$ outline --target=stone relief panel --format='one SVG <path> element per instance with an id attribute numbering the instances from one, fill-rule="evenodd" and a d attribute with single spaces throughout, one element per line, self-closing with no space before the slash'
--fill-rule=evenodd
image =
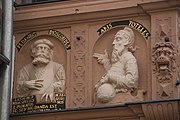
<path id="1" fill-rule="evenodd" d="M 178 19 L 177 20 L 177 42 L 178 50 L 180 50 L 180 18 Z"/>
<path id="2" fill-rule="evenodd" d="M 85 54 L 86 49 L 85 42 L 86 44 L 85 35 L 85 31 L 74 31 L 73 36 L 73 56 L 72 60 L 73 70 L 73 102 L 73 106 L 77 107 L 81 107 L 85 106 L 86 96 L 86 90 L 87 88 L 85 87 L 86 81 L 85 77 L 86 69 L 85 71 L 86 57 L 86 52 Z"/>
<path id="3" fill-rule="evenodd" d="M 154 72 L 159 73 L 156 77 L 157 77 L 159 83 L 167 83 L 171 81 L 172 77 L 173 77 L 172 72 L 175 71 L 176 64 L 174 63 L 176 63 L 175 58 L 176 53 L 174 44 L 171 42 L 159 42 L 161 43 L 157 43 L 153 49 L 153 58 L 154 58 L 153 62 L 155 66 Z"/>
<path id="4" fill-rule="evenodd" d="M 172 17 L 166 17 L 168 18 L 160 19 L 156 19 L 156 23 L 155 21 L 156 25 L 156 36 L 154 37 L 159 38 L 156 40 L 160 40 L 163 41 L 164 39 L 164 37 L 168 36 L 172 36 Z"/>
<path id="5" fill-rule="evenodd" d="M 19 114 L 32 112 L 36 112 L 56 110 L 64 109 L 66 105 L 66 95 L 67 83 L 66 85 L 67 79 L 66 75 L 67 65 L 67 52 L 71 47 L 70 42 L 65 35 L 58 31 L 50 29 L 50 30 L 39 31 L 35 31 L 28 33 L 22 34 L 18 34 L 15 36 L 19 39 L 16 39 L 16 52 L 15 61 L 14 76 L 14 80 L 12 106 L 12 110 L 13 114 Z M 68 28 L 62 32 L 68 33 Z"/>
<path id="6" fill-rule="evenodd" d="M 94 52 L 93 57 L 96 58 L 98 63 L 104 67 L 105 71 L 105 72 L 100 79 L 95 85 L 95 91 L 97 103 L 95 104 L 105 104 L 124 103 L 130 101 L 141 101 L 145 98 L 144 97 L 145 90 L 137 90 L 138 85 L 139 83 L 138 81 L 139 77 L 137 60 L 133 54 L 135 52 L 136 48 L 135 46 L 134 48 L 134 41 L 135 41 L 134 37 L 134 33 L 132 29 L 128 27 L 126 27 L 122 30 L 120 30 L 115 34 L 114 39 L 112 43 L 112 49 L 111 58 L 109 58 L 109 56 L 105 48 L 104 53 L 105 54 L 95 53 Z M 133 92 L 135 91 L 138 93 L 135 95 L 130 94 Z"/>
<path id="7" fill-rule="evenodd" d="M 47 101 L 53 102 L 55 97 L 56 96 L 54 96 L 56 92 L 64 92 L 65 90 L 65 71 L 63 65 L 60 64 L 52 61 L 53 53 L 53 49 L 54 45 L 53 44 L 50 40 L 46 39 L 39 39 L 32 44 L 31 49 L 31 55 L 33 59 L 30 63 L 22 67 L 19 72 L 17 80 L 17 93 L 18 97 L 22 97 L 29 96 L 33 95 L 40 96 L 41 101 L 42 101 L 49 102 Z"/>
<path id="8" fill-rule="evenodd" d="M 175 45 L 167 39 L 166 37 L 165 42 L 160 42 L 155 45 L 153 49 L 153 58 L 154 70 L 153 68 L 154 73 L 156 76 L 156 81 L 158 85 L 157 88 L 157 93 L 160 98 L 169 98 L 173 97 L 173 86 L 175 77 L 174 76 L 174 72 L 176 72 L 177 68 L 176 68 L 177 66 L 175 57 L 177 52 L 176 51 Z"/>
<path id="9" fill-rule="evenodd" d="M 180 84 L 179 86 L 180 80 L 180 16 L 178 16 L 177 23 L 177 51 L 178 49 L 177 54 L 177 58 L 176 56 L 178 65 L 177 68 L 178 66 L 178 76 L 177 80 L 179 81 L 177 81 L 178 85 L 177 83 L 178 87 L 178 97 L 180 97 Z"/>
<path id="10" fill-rule="evenodd" d="M 152 98 L 155 99 L 160 99 L 173 98 L 177 97 L 177 88 L 176 83 L 179 78 L 178 77 L 179 66 L 178 49 L 178 28 L 174 30 L 173 26 L 177 26 L 177 13 L 175 12 L 167 12 L 167 14 L 165 14 L 160 12 L 157 14 L 152 14 L 152 34 L 155 36 L 152 36 L 152 71 L 153 69 L 152 76 Z"/>

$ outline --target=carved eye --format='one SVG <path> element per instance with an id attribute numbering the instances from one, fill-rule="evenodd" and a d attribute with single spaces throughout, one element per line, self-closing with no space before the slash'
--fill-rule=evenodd
<path id="1" fill-rule="evenodd" d="M 122 37 L 117 37 L 116 40 L 117 42 L 122 40 Z"/>
<path id="2" fill-rule="evenodd" d="M 165 57 L 167 54 L 167 52 L 165 50 L 164 53 Z"/>

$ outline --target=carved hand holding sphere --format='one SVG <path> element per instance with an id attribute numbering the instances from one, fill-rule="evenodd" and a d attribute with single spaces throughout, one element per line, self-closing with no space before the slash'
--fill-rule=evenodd
<path id="1" fill-rule="evenodd" d="M 103 102 L 101 103 L 106 103 L 112 100 L 115 96 L 116 95 L 114 87 L 109 83 L 105 83 L 101 85 L 97 90 L 97 95 L 98 101 Z"/>

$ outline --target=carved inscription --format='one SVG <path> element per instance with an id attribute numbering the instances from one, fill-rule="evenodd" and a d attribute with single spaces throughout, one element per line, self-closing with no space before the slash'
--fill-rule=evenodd
<path id="1" fill-rule="evenodd" d="M 129 20 L 125 20 L 123 21 L 118 21 L 110 23 L 107 24 L 103 26 L 98 30 L 97 31 L 99 35 L 101 35 L 106 32 L 112 28 L 119 26 L 124 26 L 125 25 L 130 27 L 136 30 L 142 34 L 145 39 L 148 39 L 149 35 L 150 37 L 150 32 L 141 24 L 135 21 Z"/>
<path id="2" fill-rule="evenodd" d="M 31 39 L 35 37 L 36 35 L 37 37 L 37 33 L 38 32 L 34 31 L 28 34 L 20 40 L 21 41 L 17 43 L 16 47 L 19 53 L 20 50 L 24 45 L 26 43 Z"/>
<path id="3" fill-rule="evenodd" d="M 141 24 L 137 22 L 133 21 L 130 20 L 129 22 L 129 26 L 137 30 L 147 39 L 150 35 L 150 34 L 146 28 Z"/>
<path id="4" fill-rule="evenodd" d="M 71 45 L 70 42 L 67 37 L 60 32 L 56 30 L 51 29 L 46 33 L 49 33 L 47 34 L 55 37 L 59 39 L 63 44 L 67 50 L 71 49 Z M 37 31 L 32 31 L 34 32 L 31 32 L 24 36 L 16 45 L 16 47 L 18 51 L 19 52 L 24 45 L 30 40 L 36 37 L 38 33 Z"/>
<path id="5" fill-rule="evenodd" d="M 61 32 L 51 29 L 50 29 L 48 33 L 50 35 L 54 36 L 60 40 L 66 48 L 67 50 L 72 48 L 71 47 L 71 46 L 70 42 L 65 35 L 64 36 Z"/>
<path id="6" fill-rule="evenodd" d="M 41 103 L 36 103 L 36 97 L 35 95 L 31 96 L 15 98 L 12 101 L 12 114 L 18 114 L 31 113 L 38 112 L 51 111 L 55 111 L 65 109 L 65 107 L 66 95 L 63 93 L 58 93 L 60 94 L 55 94 L 55 102 L 53 103 L 43 103 L 45 104 Z"/>

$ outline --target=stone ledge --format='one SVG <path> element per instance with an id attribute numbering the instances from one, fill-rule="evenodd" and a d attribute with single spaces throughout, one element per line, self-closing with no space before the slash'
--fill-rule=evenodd
<path id="1" fill-rule="evenodd" d="M 15 115 L 10 115 L 10 120 L 17 120 L 21 119 L 26 120 L 53 120 L 118 120 L 120 119 L 127 120 L 131 119 L 136 120 L 150 120 L 162 118 L 166 117 L 168 120 L 172 120 L 172 118 L 174 118 L 173 120 L 178 120 L 179 118 L 179 111 L 180 99 L 168 99 L 164 100 L 158 100 L 139 102 L 133 102 L 119 105 L 109 106 L 105 106 L 82 108 L 76 108 L 66 109 L 61 111 L 55 112 L 37 113 L 33 114 Z M 165 113 L 163 114 L 160 113 Z"/>

